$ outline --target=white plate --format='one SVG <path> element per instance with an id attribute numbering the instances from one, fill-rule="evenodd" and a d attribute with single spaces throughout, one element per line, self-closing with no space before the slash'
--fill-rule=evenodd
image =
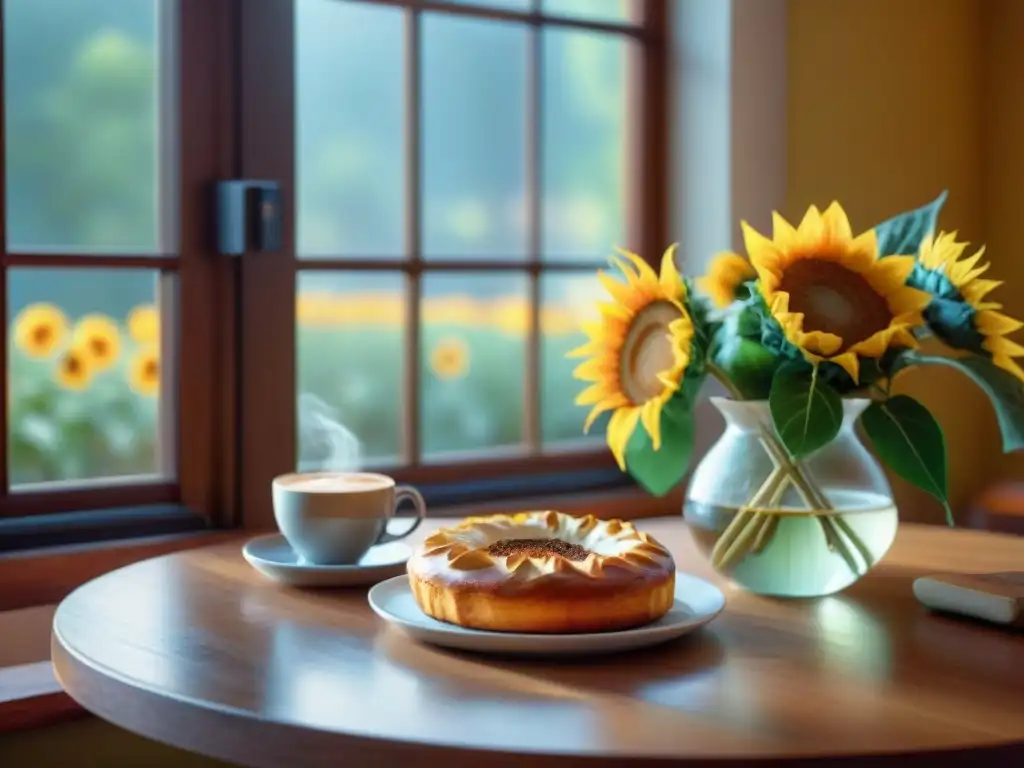
<path id="1" fill-rule="evenodd" d="M 245 544 L 242 551 L 245 558 L 255 569 L 265 576 L 288 586 L 301 587 L 341 587 L 374 584 L 405 572 L 406 563 L 411 555 L 411 549 L 404 542 L 394 542 L 372 547 L 356 565 L 315 565 L 302 562 L 281 534 L 271 534 L 252 539 Z"/>
<path id="2" fill-rule="evenodd" d="M 609 653 L 651 646 L 677 638 L 711 621 L 725 607 L 725 595 L 712 584 L 694 576 L 676 572 L 675 604 L 664 617 L 653 623 L 633 629 L 602 633 L 564 634 L 533 634 L 484 631 L 464 628 L 433 619 L 421 611 L 412 593 L 407 576 L 396 577 L 380 583 L 369 590 L 368 599 L 371 607 L 377 614 L 415 639 L 445 647 L 493 654 L 568 655 Z"/>

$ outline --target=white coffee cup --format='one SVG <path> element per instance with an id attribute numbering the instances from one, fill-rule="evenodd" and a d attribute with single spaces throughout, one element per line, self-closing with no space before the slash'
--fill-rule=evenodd
<path id="1" fill-rule="evenodd" d="M 420 493 L 412 486 L 397 486 L 392 478 L 382 474 L 358 472 L 318 472 L 314 473 L 290 473 L 274 478 L 272 485 L 273 507 L 278 528 L 295 551 L 304 562 L 321 565 L 356 564 L 372 546 L 405 538 L 417 528 L 426 514 L 426 505 Z M 405 499 L 412 501 L 416 514 L 409 527 L 400 534 L 388 533 L 387 524 Z"/>

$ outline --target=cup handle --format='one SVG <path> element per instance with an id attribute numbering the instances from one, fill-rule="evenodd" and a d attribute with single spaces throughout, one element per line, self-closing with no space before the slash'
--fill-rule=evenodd
<path id="1" fill-rule="evenodd" d="M 424 499 L 418 490 L 411 486 L 398 486 L 395 490 L 395 503 L 396 511 L 403 501 L 407 499 L 412 501 L 416 514 L 412 520 L 412 524 L 404 531 L 398 534 L 389 533 L 385 527 L 375 545 L 383 544 L 406 538 L 419 527 L 425 517 L 427 509 Z"/>

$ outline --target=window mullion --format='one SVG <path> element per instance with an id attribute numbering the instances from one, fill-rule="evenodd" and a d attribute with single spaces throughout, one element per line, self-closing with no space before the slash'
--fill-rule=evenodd
<path id="1" fill-rule="evenodd" d="M 239 96 L 240 177 L 277 180 L 281 183 L 282 245 L 276 253 L 248 253 L 240 256 L 240 389 L 239 430 L 240 504 L 247 528 L 273 528 L 274 519 L 269 489 L 274 476 L 294 470 L 297 463 L 295 303 L 297 265 L 295 247 L 295 68 L 294 0 L 238 0 L 237 5 L 240 35 L 239 69 L 236 78 Z"/>
<path id="2" fill-rule="evenodd" d="M 628 213 L 627 227 L 631 246 L 653 265 L 658 265 L 669 236 L 668 165 L 664 160 L 668 144 L 669 104 L 668 72 L 670 67 L 668 47 L 671 5 L 657 0 L 644 0 L 637 5 L 643 36 L 643 45 L 632 45 L 627 64 L 629 112 L 634 117 L 628 121 L 631 173 L 627 181 Z"/>
<path id="3" fill-rule="evenodd" d="M 403 387 L 402 402 L 397 404 L 402 417 L 402 444 L 405 463 L 413 466 L 420 464 L 422 453 L 420 433 L 422 335 L 421 330 L 422 269 L 421 220 L 422 215 L 421 196 L 421 146 L 422 142 L 421 121 L 421 12 L 410 6 L 405 12 L 405 71 L 404 75 L 405 129 L 404 137 L 406 174 L 405 187 L 405 254 L 411 266 L 406 281 L 406 329 L 404 345 Z"/>
<path id="4" fill-rule="evenodd" d="M 9 409 L 9 358 L 7 345 L 9 340 L 8 297 L 7 287 L 8 269 L 6 264 L 7 240 L 6 172 L 0 172 L 0 320 L 3 324 L 4 331 L 0 336 L 0 395 L 2 395 L 2 406 L 0 410 L 0 479 L 0 507 L 5 506 L 4 502 L 9 494 L 9 479 L 8 475 L 9 455 L 8 425 Z M 6 105 L 6 77 L 4 68 L 6 62 L 4 25 L 5 3 L 0 1 L 0 104 Z M 6 108 L 0 111 L 0 168 L 6 169 Z"/>
<path id="5" fill-rule="evenodd" d="M 535 456 L 541 452 L 541 364 L 540 344 L 541 290 L 542 163 L 541 152 L 542 133 L 541 129 L 542 111 L 542 64 L 541 25 L 536 23 L 529 28 L 526 90 L 526 200 L 528 236 L 527 257 L 531 262 L 528 296 L 529 315 L 527 329 L 524 392 L 524 441 L 530 454 Z M 533 13 L 538 13 L 539 0 L 533 0 Z"/>

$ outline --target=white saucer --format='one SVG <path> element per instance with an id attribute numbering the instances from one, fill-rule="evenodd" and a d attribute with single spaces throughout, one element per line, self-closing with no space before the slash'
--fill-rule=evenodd
<path id="1" fill-rule="evenodd" d="M 281 534 L 271 534 L 252 539 L 243 546 L 242 553 L 246 560 L 258 571 L 265 576 L 288 586 L 301 587 L 341 587 L 373 584 L 405 573 L 406 563 L 411 554 L 409 546 L 402 542 L 392 542 L 371 548 L 356 565 L 313 565 L 302 561 Z"/>
<path id="2" fill-rule="evenodd" d="M 368 594 L 369 604 L 377 614 L 415 639 L 441 646 L 484 653 L 528 655 L 572 655 L 610 653 L 651 646 L 677 638 L 711 621 L 725 607 L 725 595 L 712 584 L 694 576 L 676 572 L 675 604 L 663 618 L 653 623 L 634 629 L 603 633 L 571 634 L 533 634 L 494 632 L 468 629 L 438 621 L 422 613 L 413 596 L 407 577 L 403 576 L 382 582 L 371 588 Z"/>

